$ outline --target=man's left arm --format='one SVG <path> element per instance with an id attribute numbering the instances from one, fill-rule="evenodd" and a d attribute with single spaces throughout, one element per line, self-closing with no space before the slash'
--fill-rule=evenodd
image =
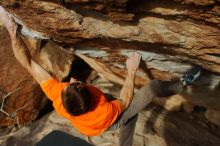
<path id="1" fill-rule="evenodd" d="M 19 61 L 22 66 L 27 69 L 29 73 L 33 76 L 36 81 L 40 84 L 52 78 L 52 76 L 42 67 L 37 63 L 34 61 L 29 52 L 29 51 L 18 33 L 16 32 L 15 32 L 16 34 L 15 35 L 11 35 L 12 45 L 13 50 L 15 58 Z"/>
<path id="2" fill-rule="evenodd" d="M 133 97 L 134 89 L 134 85 L 136 72 L 138 68 L 140 61 L 141 57 L 139 53 L 137 52 L 135 52 L 131 57 L 127 59 L 126 64 L 126 65 L 128 72 L 124 83 L 122 89 L 120 93 L 120 97 L 122 100 L 121 105 L 122 103 L 122 110 L 125 111 L 123 110 L 127 109 L 131 102 Z"/>
<path id="3" fill-rule="evenodd" d="M 46 70 L 33 60 L 28 49 L 21 38 L 19 33 L 17 31 L 18 26 L 12 17 L 10 17 L 8 12 L 1 6 L 0 7 L 0 19 L 3 24 L 4 24 L 8 31 L 11 39 L 13 52 L 16 59 L 20 62 L 22 66 L 26 68 L 30 74 L 34 77 L 36 81 L 40 84 L 52 78 L 51 76 Z"/>

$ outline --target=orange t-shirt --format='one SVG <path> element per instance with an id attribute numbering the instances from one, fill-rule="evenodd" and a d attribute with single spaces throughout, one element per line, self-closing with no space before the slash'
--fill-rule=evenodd
<path id="1" fill-rule="evenodd" d="M 55 109 L 56 112 L 60 115 L 70 120 L 73 125 L 82 133 L 89 136 L 93 136 L 98 135 L 109 128 L 116 120 L 118 118 L 122 111 L 121 103 L 117 100 L 109 101 L 107 101 L 104 95 L 100 90 L 93 86 L 89 85 L 87 85 L 87 87 L 92 96 L 93 101 L 96 101 L 96 107 L 95 107 L 90 111 L 86 113 L 79 116 L 73 116 L 66 112 L 65 108 L 63 106 L 61 96 L 61 94 L 62 90 L 70 83 L 64 82 L 62 83 L 54 79 L 50 79 L 40 85 L 42 89 L 45 93 L 49 99 L 53 101 L 53 105 Z"/>

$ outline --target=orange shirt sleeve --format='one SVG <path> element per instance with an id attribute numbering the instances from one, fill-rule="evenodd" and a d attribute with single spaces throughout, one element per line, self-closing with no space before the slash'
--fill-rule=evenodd
<path id="1" fill-rule="evenodd" d="M 53 101 L 57 98 L 60 98 L 61 96 L 62 90 L 69 84 L 65 82 L 60 82 L 57 80 L 53 78 L 51 79 L 50 79 L 41 84 L 40 85 L 42 89 L 47 96 L 51 101 Z"/>
<path id="2" fill-rule="evenodd" d="M 113 107 L 112 109 L 113 111 L 111 112 L 115 115 L 119 116 L 122 112 L 122 105 L 120 101 L 116 99 L 117 100 L 113 100 L 109 103 L 111 103 Z"/>
<path id="3" fill-rule="evenodd" d="M 71 117 L 66 111 L 63 106 L 62 103 L 61 95 L 62 91 L 68 84 L 67 82 L 60 82 L 57 80 L 53 78 L 49 80 L 48 80 L 45 82 L 41 84 L 40 85 L 42 89 L 47 96 L 52 102 L 53 100 L 53 105 L 57 113 L 64 117 L 69 118 Z"/>

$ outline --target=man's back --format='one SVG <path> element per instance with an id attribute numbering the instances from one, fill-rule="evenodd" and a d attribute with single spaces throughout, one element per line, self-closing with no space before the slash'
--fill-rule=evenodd
<path id="1" fill-rule="evenodd" d="M 116 120 L 119 116 L 121 114 L 122 110 L 120 102 L 117 101 L 119 100 L 108 101 L 110 102 L 107 101 L 105 96 L 104 95 L 100 90 L 95 87 L 90 85 L 86 85 L 86 87 L 91 94 L 92 101 L 92 105 L 93 105 L 90 111 L 84 114 L 77 116 L 70 115 L 65 109 L 62 103 L 61 95 L 62 91 L 69 83 L 61 83 L 55 79 L 51 79 L 41 84 L 41 87 L 49 99 L 53 101 L 53 105 L 57 113 L 71 121 L 72 124 L 82 133 L 90 136 L 97 135 L 108 129 Z"/>

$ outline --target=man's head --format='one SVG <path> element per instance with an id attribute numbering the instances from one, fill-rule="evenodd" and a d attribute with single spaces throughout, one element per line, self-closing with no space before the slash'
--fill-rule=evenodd
<path id="1" fill-rule="evenodd" d="M 64 108 L 66 109 L 68 113 L 74 116 L 78 116 L 85 113 L 89 111 L 91 106 L 91 96 L 85 84 L 81 82 L 74 80 L 76 79 L 71 78 L 70 83 L 62 92 L 62 95 L 61 95 Z"/>

